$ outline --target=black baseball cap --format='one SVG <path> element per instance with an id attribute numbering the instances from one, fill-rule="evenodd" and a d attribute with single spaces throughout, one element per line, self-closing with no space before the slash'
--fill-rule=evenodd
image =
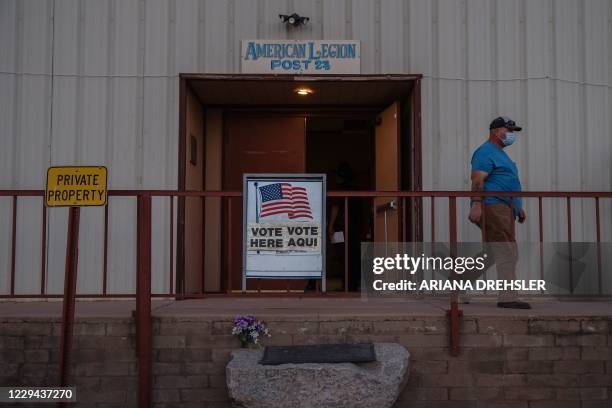
<path id="1" fill-rule="evenodd" d="M 496 118 L 491 122 L 490 126 L 490 130 L 500 128 L 507 128 L 508 130 L 515 131 L 521 131 L 522 127 L 517 126 L 514 120 L 511 119 L 505 116 L 501 116 Z"/>

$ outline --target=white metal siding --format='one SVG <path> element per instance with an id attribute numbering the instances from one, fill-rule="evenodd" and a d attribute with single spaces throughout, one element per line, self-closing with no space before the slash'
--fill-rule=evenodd
<path id="1" fill-rule="evenodd" d="M 177 185 L 178 72 L 240 72 L 240 39 L 249 38 L 360 39 L 362 73 L 422 73 L 423 188 L 458 191 L 467 188 L 470 153 L 486 138 L 488 121 L 498 114 L 507 114 L 526 126 L 516 145 L 509 149 L 519 166 L 525 190 L 612 190 L 612 2 L 608 0 L 309 0 L 82 0 L 0 0 L 0 189 L 42 189 L 49 164 L 105 164 L 109 169 L 109 188 L 175 189 Z M 109 210 L 109 291 L 132 291 L 135 286 L 135 203 L 130 199 L 112 198 Z M 17 253 L 17 291 L 35 291 L 40 278 L 40 223 L 42 216 L 39 199 L 22 199 L 18 208 Z M 92 292 L 100 291 L 102 237 L 99 233 L 103 220 L 103 209 L 85 209 L 82 218 L 78 290 Z M 67 210 L 53 209 L 48 216 L 47 290 L 58 294 L 62 290 Z M 168 241 L 168 200 L 154 201 L 154 290 L 167 290 Z M 7 292 L 10 266 L 11 198 L 0 199 L 0 291 Z M 594 240 L 594 203 L 574 199 L 572 207 L 574 240 Z M 564 204 L 546 204 L 545 240 L 563 239 L 566 229 Z M 287 31 L 277 15 L 294 11 L 312 18 L 306 27 Z M 537 202 L 531 199 L 526 205 L 531 222 L 520 228 L 522 239 L 537 239 Z M 612 241 L 612 206 L 607 199 L 601 205 L 603 240 Z M 438 239 L 446 237 L 446 200 L 438 200 Z M 479 232 L 466 222 L 459 222 L 460 239 L 476 240 Z M 464 221 L 468 203 L 459 201 L 459 218 Z"/>

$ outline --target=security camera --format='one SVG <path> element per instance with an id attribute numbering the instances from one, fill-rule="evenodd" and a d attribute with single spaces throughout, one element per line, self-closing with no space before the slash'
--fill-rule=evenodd
<path id="1" fill-rule="evenodd" d="M 279 14 L 279 18 L 281 19 L 283 23 L 286 23 L 294 27 L 297 27 L 304 24 L 309 21 L 309 17 L 302 17 L 297 14 L 298 13 L 294 13 L 290 15 L 287 15 Z"/>

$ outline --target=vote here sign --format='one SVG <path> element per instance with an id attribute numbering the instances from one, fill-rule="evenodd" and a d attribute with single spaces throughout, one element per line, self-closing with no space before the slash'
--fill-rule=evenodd
<path id="1" fill-rule="evenodd" d="M 262 225 L 263 224 L 250 223 L 247 232 L 247 251 L 273 250 L 278 251 L 297 251 L 320 252 L 321 246 L 321 226 L 317 223 L 273 223 Z"/>
<path id="2" fill-rule="evenodd" d="M 107 199 L 107 169 L 103 166 L 60 166 L 49 168 L 47 174 L 47 180 L 45 196 L 45 202 L 48 207 L 77 206 L 102 206 L 106 205 Z"/>
<path id="3" fill-rule="evenodd" d="M 317 174 L 246 174 L 244 180 L 244 261 L 243 288 L 248 278 L 310 279 L 324 279 L 325 239 L 325 175 Z"/>

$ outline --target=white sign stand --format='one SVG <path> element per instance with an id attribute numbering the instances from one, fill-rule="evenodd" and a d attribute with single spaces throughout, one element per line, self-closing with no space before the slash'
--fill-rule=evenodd
<path id="1" fill-rule="evenodd" d="M 326 292 L 325 266 L 326 228 L 326 174 L 245 174 L 243 178 L 243 268 L 242 291 L 246 292 L 246 280 L 250 278 L 267 279 L 320 279 L 322 292 Z"/>

